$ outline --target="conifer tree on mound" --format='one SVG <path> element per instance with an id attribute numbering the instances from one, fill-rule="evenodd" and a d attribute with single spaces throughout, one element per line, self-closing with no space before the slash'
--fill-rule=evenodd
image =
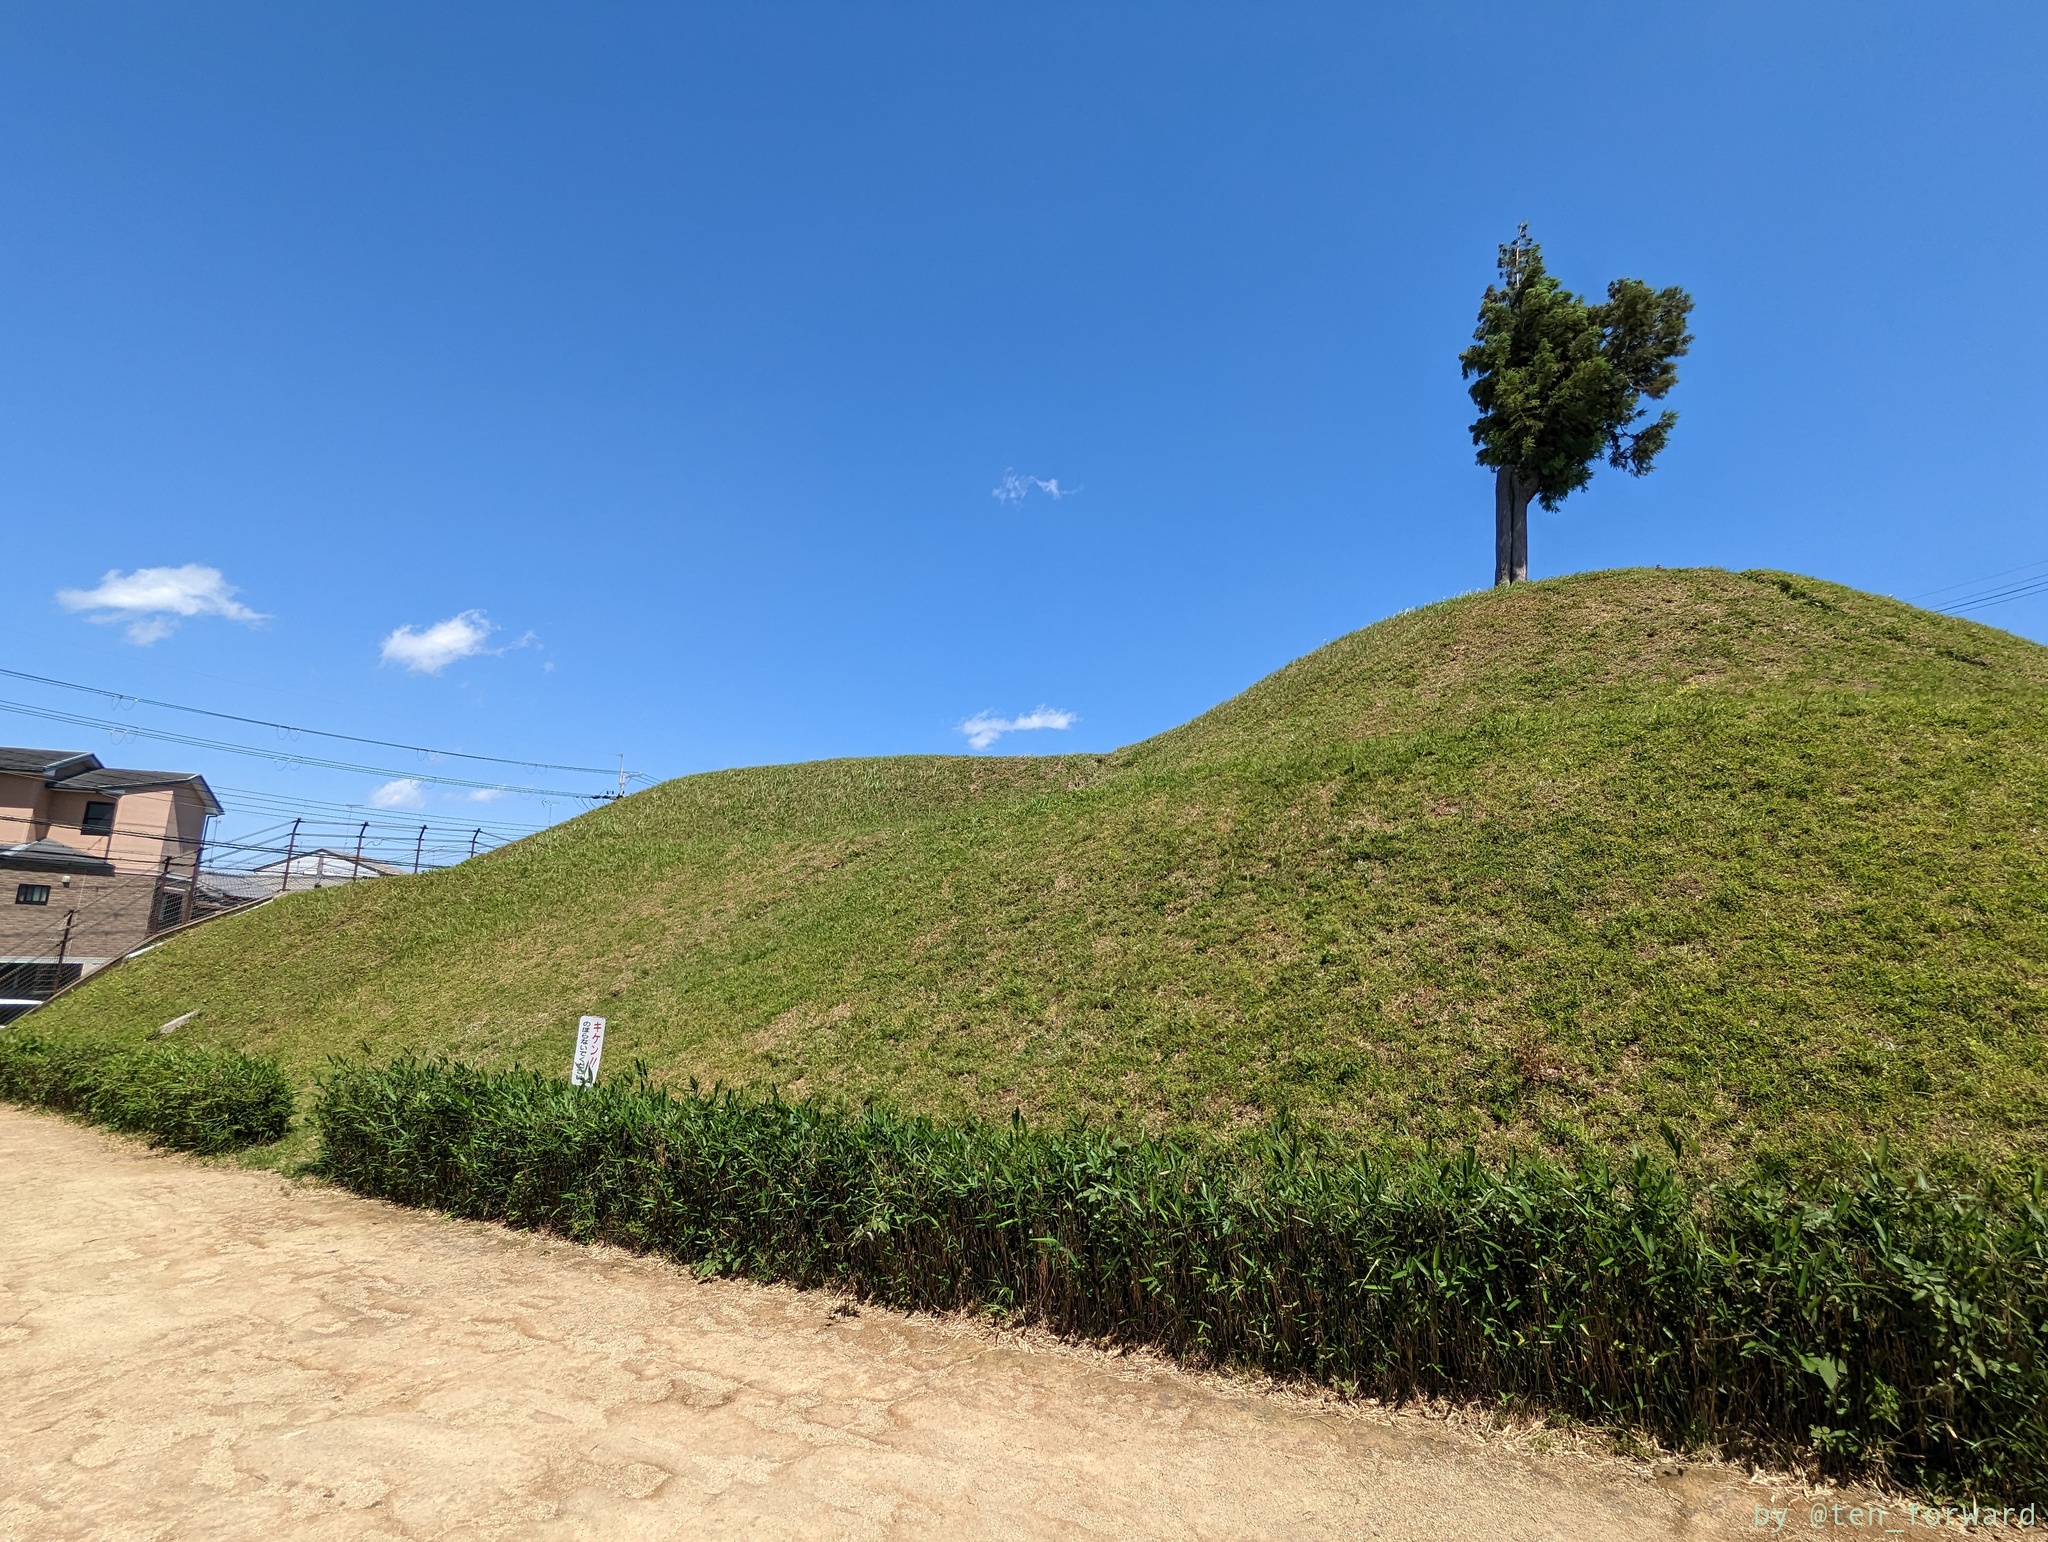
<path id="1" fill-rule="evenodd" d="M 1642 427 L 1644 397 L 1660 401 L 1677 382 L 1676 360 L 1686 354 L 1693 336 L 1685 330 L 1693 299 L 1677 286 L 1655 291 L 1637 278 L 1611 281 L 1605 304 L 1588 304 L 1548 273 L 1525 222 L 1514 240 L 1499 248 L 1499 282 L 1485 290 L 1473 343 L 1459 358 L 1481 416 L 1471 427 L 1479 464 L 1496 468 L 1496 585 L 1527 579 L 1527 506 L 1533 497 L 1549 510 L 1590 480 L 1593 463 L 1605 452 L 1609 464 L 1637 476 L 1646 475 L 1678 418 L 1669 410 Z"/>

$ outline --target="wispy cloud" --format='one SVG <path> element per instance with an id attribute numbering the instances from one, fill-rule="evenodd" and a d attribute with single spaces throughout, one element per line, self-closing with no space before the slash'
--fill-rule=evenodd
<path id="1" fill-rule="evenodd" d="M 503 788 L 480 788 L 469 790 L 463 795 L 465 800 L 474 803 L 488 803 L 498 801 L 507 796 Z"/>
<path id="2" fill-rule="evenodd" d="M 1005 506 L 1013 507 L 1020 504 L 1034 488 L 1056 501 L 1080 493 L 1081 488 L 1063 488 L 1056 478 L 1042 478 L 1026 475 L 1021 477 L 1012 469 L 1006 469 L 1001 480 L 991 495 Z"/>
<path id="3" fill-rule="evenodd" d="M 1077 720 L 1077 715 L 1068 711 L 1041 706 L 1029 713 L 1013 718 L 1005 718 L 984 712 L 976 714 L 960 724 L 959 728 L 973 749 L 986 749 L 1007 733 L 1047 729 L 1066 730 Z"/>
<path id="4" fill-rule="evenodd" d="M 238 590 L 215 568 L 194 563 L 175 567 L 140 568 L 130 573 L 108 570 L 97 587 L 90 589 L 61 589 L 55 595 L 60 605 L 73 612 L 84 612 L 93 623 L 128 622 L 127 638 L 144 647 L 168 636 L 182 619 L 210 615 L 250 624 L 268 619 L 235 599 Z"/>
<path id="5" fill-rule="evenodd" d="M 403 624 L 384 638 L 381 645 L 381 662 L 396 663 L 413 672 L 436 674 L 455 661 L 486 652 L 486 642 L 496 629 L 480 610 L 466 610 L 451 618 L 418 629 Z"/>
<path id="6" fill-rule="evenodd" d="M 369 806 L 380 809 L 420 809 L 425 806 L 426 800 L 422 783 L 416 778 L 400 778 L 381 785 L 369 795 Z"/>

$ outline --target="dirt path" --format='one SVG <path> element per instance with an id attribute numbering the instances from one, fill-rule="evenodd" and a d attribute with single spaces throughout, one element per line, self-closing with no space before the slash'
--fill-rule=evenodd
<path id="1" fill-rule="evenodd" d="M 1810 1528 L 1804 1498 L 1708 1465 L 1657 1478 L 1612 1460 L 1536 1454 L 1423 1420 L 1281 1396 L 1144 1361 L 1006 1340 L 979 1326 L 849 1310 L 834 1297 L 696 1279 L 660 1262 L 392 1208 L 329 1190 L 158 1155 L 55 1119 L 0 1106 L 0 1169 L 9 1190 L 0 1253 L 0 1538 L 659 1538 L 760 1536 L 1538 1538 L 1757 1537 L 1756 1505 L 1789 1508 L 1785 1533 L 1842 1535 L 1865 1528 Z"/>

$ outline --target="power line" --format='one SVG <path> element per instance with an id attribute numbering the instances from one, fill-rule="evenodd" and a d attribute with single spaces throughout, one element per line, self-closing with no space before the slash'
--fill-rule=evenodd
<path id="1" fill-rule="evenodd" d="M 1978 584 L 2048 565 L 2048 558 L 1971 579 L 1901 597 L 1905 601 L 1910 602 Z"/>
<path id="2" fill-rule="evenodd" d="M 442 758 L 454 758 L 520 767 L 612 776 L 615 769 L 541 762 L 438 749 L 297 726 L 157 700 L 8 669 L 0 668 L 0 675 L 66 689 L 113 700 L 190 713 L 248 725 L 378 747 L 391 748 Z"/>
<path id="3" fill-rule="evenodd" d="M 0 699 L 0 710 L 30 717 L 192 747 L 311 767 L 481 790 L 494 790 L 523 796 L 597 802 L 611 795 L 525 787 L 443 776 L 419 770 L 393 770 L 223 742 L 82 716 Z"/>
<path id="4" fill-rule="evenodd" d="M 1909 603 L 1989 584 L 1993 586 L 1932 607 L 1941 613 L 1959 616 L 1975 610 L 2006 603 L 2048 591 L 2048 575 L 2038 571 L 2048 565 L 2048 558 L 1903 597 Z M 1997 580 L 2010 579 L 2019 574 L 2031 575 L 2001 584 Z"/>
<path id="5" fill-rule="evenodd" d="M 1961 615 L 1970 611 L 2008 602 L 2048 590 L 2048 575 L 2013 584 L 1975 596 L 1969 596 L 1948 606 L 1940 607 L 1946 614 Z"/>

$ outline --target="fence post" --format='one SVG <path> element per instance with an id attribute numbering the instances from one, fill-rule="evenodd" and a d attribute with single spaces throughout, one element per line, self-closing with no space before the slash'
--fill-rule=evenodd
<path id="1" fill-rule="evenodd" d="M 184 920 L 189 921 L 195 918 L 199 907 L 203 855 L 210 824 L 213 816 L 209 815 L 202 819 L 200 834 L 192 852 L 192 877 L 184 912 Z"/>
<path id="2" fill-rule="evenodd" d="M 413 871 L 416 875 L 420 870 L 421 862 L 421 854 L 425 835 L 428 827 L 423 824 L 416 840 L 415 858 Z"/>
<path id="3" fill-rule="evenodd" d="M 475 856 L 477 846 L 481 833 L 480 827 L 473 831 L 472 839 L 469 852 L 471 859 Z"/>
<path id="4" fill-rule="evenodd" d="M 360 827 L 355 850 L 355 866 L 351 875 L 351 883 L 360 877 L 360 870 L 362 863 L 362 851 L 369 821 L 364 821 Z"/>
<path id="5" fill-rule="evenodd" d="M 278 893 L 283 894 L 287 888 L 292 864 L 295 854 L 296 835 L 299 831 L 301 820 L 295 817 L 291 830 Z"/>

